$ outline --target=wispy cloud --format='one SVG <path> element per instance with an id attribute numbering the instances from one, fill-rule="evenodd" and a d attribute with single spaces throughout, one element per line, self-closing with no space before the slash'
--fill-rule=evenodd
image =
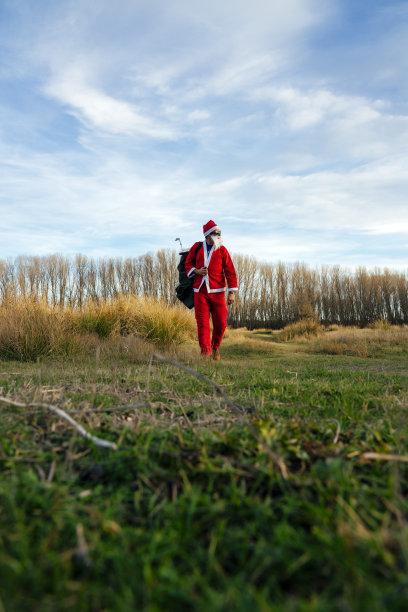
<path id="1" fill-rule="evenodd" d="M 156 139 L 175 139 L 175 133 L 173 129 L 147 115 L 143 114 L 135 105 L 115 98 L 94 87 L 87 85 L 87 74 L 80 68 L 67 68 L 50 80 L 43 90 L 45 94 L 60 102 L 71 113 L 89 128 L 119 135 L 140 135 Z"/>
<path id="2" fill-rule="evenodd" d="M 329 150 L 340 158 L 346 159 L 351 156 L 363 161 L 367 158 L 373 158 L 405 150 L 405 144 L 408 134 L 408 114 L 397 113 L 393 112 L 388 101 L 379 99 L 371 100 L 362 96 L 338 95 L 327 89 L 303 90 L 283 86 L 259 88 L 251 93 L 251 99 L 269 104 L 281 129 L 301 134 L 304 139 L 313 136 L 313 147 L 316 151 L 323 146 L 324 150 L 322 157 L 326 156 Z"/>
<path id="3" fill-rule="evenodd" d="M 251 95 L 252 99 L 264 101 L 269 101 L 276 106 L 276 110 L 291 130 L 301 130 L 307 128 L 314 127 L 334 118 L 344 120 L 354 125 L 375 121 L 381 116 L 376 107 L 382 108 L 384 104 L 380 101 L 371 102 L 361 97 L 354 96 L 336 95 L 328 90 L 320 89 L 309 91 L 304 91 L 290 87 L 266 87 L 255 90 Z"/>

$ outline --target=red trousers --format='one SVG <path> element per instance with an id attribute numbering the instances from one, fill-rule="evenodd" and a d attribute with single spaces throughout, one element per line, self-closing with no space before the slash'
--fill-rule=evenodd
<path id="1" fill-rule="evenodd" d="M 225 292 L 213 293 L 208 293 L 205 285 L 203 285 L 198 293 L 194 292 L 194 300 L 195 316 L 197 324 L 198 335 L 198 339 L 202 354 L 212 353 L 212 350 L 218 349 L 221 343 L 223 335 L 225 331 L 227 322 L 227 308 L 225 298 Z M 210 315 L 211 315 L 213 326 L 213 331 L 211 341 L 210 338 Z"/>

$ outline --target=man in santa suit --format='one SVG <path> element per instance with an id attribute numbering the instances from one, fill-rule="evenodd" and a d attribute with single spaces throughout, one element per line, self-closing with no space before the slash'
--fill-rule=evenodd
<path id="1" fill-rule="evenodd" d="M 225 298 L 226 283 L 228 286 L 228 305 L 234 304 L 235 293 L 238 289 L 237 284 L 237 279 L 233 263 L 227 250 L 222 244 L 221 231 L 214 221 L 210 220 L 202 227 L 205 239 L 201 246 L 196 242 L 191 248 L 185 262 L 185 267 L 188 278 L 194 275 L 194 304 L 198 333 L 198 338 L 202 356 L 206 358 L 220 359 L 219 349 L 226 326 L 227 320 L 227 308 Z M 212 319 L 213 327 L 212 337 L 210 340 L 210 314 Z"/>

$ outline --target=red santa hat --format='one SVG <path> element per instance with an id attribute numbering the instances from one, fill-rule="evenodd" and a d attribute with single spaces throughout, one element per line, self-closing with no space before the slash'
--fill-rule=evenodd
<path id="1" fill-rule="evenodd" d="M 203 226 L 203 230 L 204 236 L 205 237 L 213 232 L 213 231 L 218 230 L 219 230 L 219 228 L 214 221 L 210 220 Z"/>

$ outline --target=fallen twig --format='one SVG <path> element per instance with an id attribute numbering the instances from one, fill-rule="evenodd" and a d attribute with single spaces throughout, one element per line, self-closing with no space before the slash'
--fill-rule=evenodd
<path id="1" fill-rule="evenodd" d="M 56 463 L 54 459 L 51 463 L 49 472 L 47 478 L 47 482 L 50 483 L 51 483 L 55 473 Z"/>
<path id="2" fill-rule="evenodd" d="M 146 402 L 142 402 L 140 403 L 113 407 L 105 408 L 83 409 L 75 409 L 69 410 L 69 414 L 78 414 L 99 413 L 119 411 L 132 410 L 145 407 L 150 407 L 152 403 Z M 43 410 L 28 410 L 18 414 L 10 413 L 2 413 L 8 416 L 14 418 L 29 415 L 41 414 Z M 31 403 L 26 405 L 32 405 Z"/>
<path id="3" fill-rule="evenodd" d="M 84 530 L 82 524 L 78 523 L 76 527 L 77 541 L 77 547 L 74 553 L 74 558 L 79 562 L 85 567 L 91 566 L 91 561 L 89 555 L 89 549 L 87 543 L 85 539 Z"/>
<path id="4" fill-rule="evenodd" d="M 7 404 L 23 408 L 35 407 L 49 410 L 67 421 L 84 437 L 92 441 L 95 445 L 116 450 L 117 446 L 115 443 L 104 440 L 92 435 L 88 432 L 63 410 L 50 404 L 33 402 L 25 404 L 21 402 L 18 402 L 9 398 L 0 397 L 0 401 Z"/>
<path id="5" fill-rule="evenodd" d="M 333 440 L 333 444 L 337 444 L 338 442 L 341 431 L 341 426 L 339 421 L 340 420 L 332 418 L 334 419 L 325 419 L 326 422 L 331 422 L 336 423 L 337 427 L 335 436 Z"/>
<path id="6" fill-rule="evenodd" d="M 365 459 L 369 459 L 389 461 L 395 461 L 408 462 L 408 456 L 395 455 L 378 453 L 374 452 L 365 452 L 359 456 Z"/>

